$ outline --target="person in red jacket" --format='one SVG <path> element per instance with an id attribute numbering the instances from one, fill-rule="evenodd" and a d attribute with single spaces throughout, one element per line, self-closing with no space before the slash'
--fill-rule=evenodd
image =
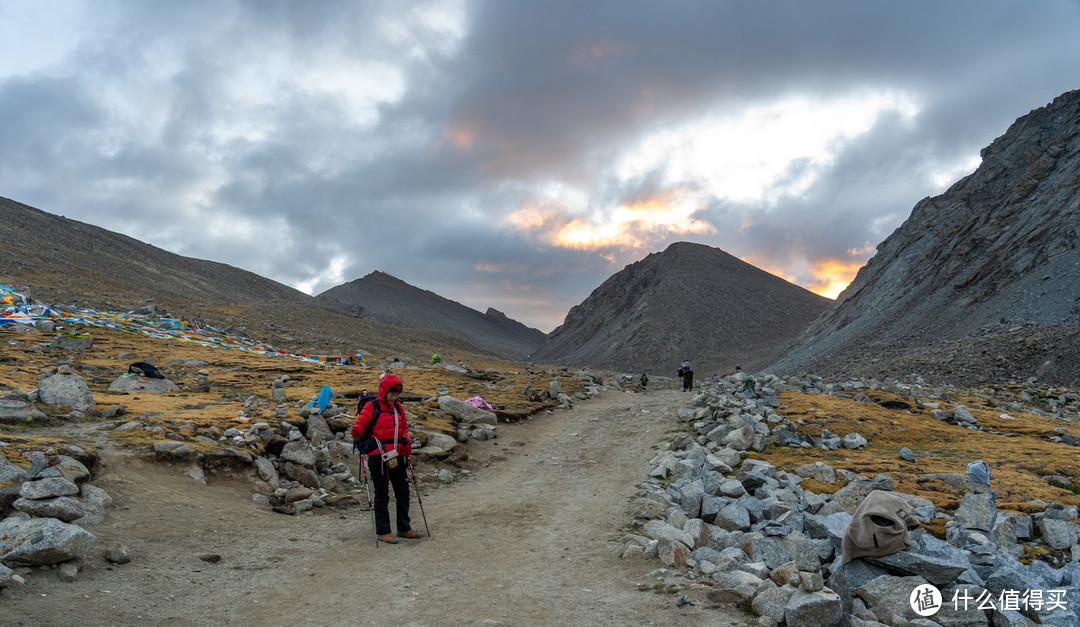
<path id="1" fill-rule="evenodd" d="M 409 513 L 410 495 L 407 477 L 407 458 L 411 455 L 412 445 L 404 409 L 399 400 L 404 385 L 397 375 L 391 373 L 383 376 L 380 381 L 376 400 L 365 404 L 358 415 L 351 432 L 354 439 L 361 438 L 373 418 L 375 405 L 379 405 L 379 413 L 372 430 L 372 436 L 377 444 L 368 454 L 368 467 L 374 486 L 374 512 L 376 533 L 381 541 L 395 545 L 399 541 L 391 532 L 389 510 L 389 486 L 393 487 L 396 503 L 396 519 L 397 537 L 417 538 L 421 535 L 411 528 Z"/>

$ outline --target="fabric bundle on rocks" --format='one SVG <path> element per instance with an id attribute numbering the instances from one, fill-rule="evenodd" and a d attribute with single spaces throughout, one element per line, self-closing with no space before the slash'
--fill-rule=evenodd
<path id="1" fill-rule="evenodd" d="M 845 564 L 858 557 L 879 557 L 906 550 L 911 546 L 908 535 L 908 529 L 917 528 L 920 524 L 907 500 L 898 494 L 879 490 L 870 492 L 856 510 L 843 538 L 842 545 L 842 563 Z"/>

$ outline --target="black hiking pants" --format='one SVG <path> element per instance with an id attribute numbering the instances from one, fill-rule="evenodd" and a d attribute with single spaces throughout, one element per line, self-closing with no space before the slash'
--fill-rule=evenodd
<path id="1" fill-rule="evenodd" d="M 687 391 L 692 389 L 693 377 L 693 371 L 686 371 L 683 376 L 683 391 Z"/>
<path id="2" fill-rule="evenodd" d="M 396 526 L 398 536 L 412 529 L 409 514 L 410 496 L 405 458 L 401 457 L 395 458 L 399 461 L 395 468 L 389 468 L 379 455 L 368 456 L 368 467 L 374 487 L 374 510 L 376 530 L 377 535 L 391 534 L 390 518 L 388 509 L 389 501 L 389 486 L 393 486 L 396 505 Z"/>

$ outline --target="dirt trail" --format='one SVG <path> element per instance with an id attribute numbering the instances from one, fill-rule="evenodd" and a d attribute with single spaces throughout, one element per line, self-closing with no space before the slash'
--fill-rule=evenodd
<path id="1" fill-rule="evenodd" d="M 19 625 L 241 624 L 518 625 L 748 625 L 749 618 L 737 610 L 711 608 L 702 589 L 674 595 L 657 594 L 645 574 L 663 565 L 657 560 L 622 559 L 607 544 L 623 535 L 631 517 L 631 500 L 649 470 L 647 464 L 672 421 L 673 410 L 683 399 L 677 391 L 658 391 L 643 395 L 606 391 L 596 399 L 519 424 L 499 425 L 499 439 L 469 445 L 494 462 L 455 484 L 428 491 L 423 500 L 432 537 L 376 548 L 367 507 L 295 516 L 275 514 L 250 502 L 251 487 L 242 479 L 215 476 L 203 487 L 176 470 L 136 461 L 110 462 L 96 481 L 117 499 L 102 525 L 90 528 L 101 540 L 75 583 L 62 583 L 49 573 L 33 572 L 28 585 L 7 590 L 0 598 L 1 623 Z M 111 566 L 101 557 L 104 549 L 123 541 L 136 557 L 127 565 Z M 413 500 L 413 528 L 425 529 L 420 509 Z M 222 556 L 216 564 L 199 559 L 209 553 Z M 680 595 L 694 600 L 694 605 L 677 606 Z"/>

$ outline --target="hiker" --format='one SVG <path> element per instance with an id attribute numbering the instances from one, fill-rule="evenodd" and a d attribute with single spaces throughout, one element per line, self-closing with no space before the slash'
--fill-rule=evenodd
<path id="1" fill-rule="evenodd" d="M 419 538 L 420 534 L 411 528 L 409 514 L 410 495 L 407 474 L 408 458 L 411 454 L 412 446 L 404 409 L 399 399 L 403 390 L 403 383 L 396 374 L 387 373 L 380 379 L 376 400 L 365 404 L 358 415 L 351 432 L 354 439 L 360 439 L 371 421 L 377 403 L 379 411 L 371 432 L 373 443 L 370 451 L 360 451 L 368 455 L 368 469 L 371 475 L 375 493 L 373 509 L 378 540 L 390 544 L 398 544 L 398 538 Z M 389 510 L 389 486 L 393 487 L 396 504 L 396 520 L 397 538 L 391 533 Z"/>
<path id="2" fill-rule="evenodd" d="M 431 364 L 434 365 L 439 363 L 443 360 L 440 354 L 436 352 L 437 353 L 434 353 L 431 359 Z"/>
<path id="3" fill-rule="evenodd" d="M 693 371 L 688 360 L 685 360 L 678 371 L 678 375 L 683 381 L 683 392 L 692 390 L 693 380 Z"/>
<path id="4" fill-rule="evenodd" d="M 640 379 L 640 385 L 644 394 L 647 390 L 648 378 L 646 373 L 642 372 Z"/>

